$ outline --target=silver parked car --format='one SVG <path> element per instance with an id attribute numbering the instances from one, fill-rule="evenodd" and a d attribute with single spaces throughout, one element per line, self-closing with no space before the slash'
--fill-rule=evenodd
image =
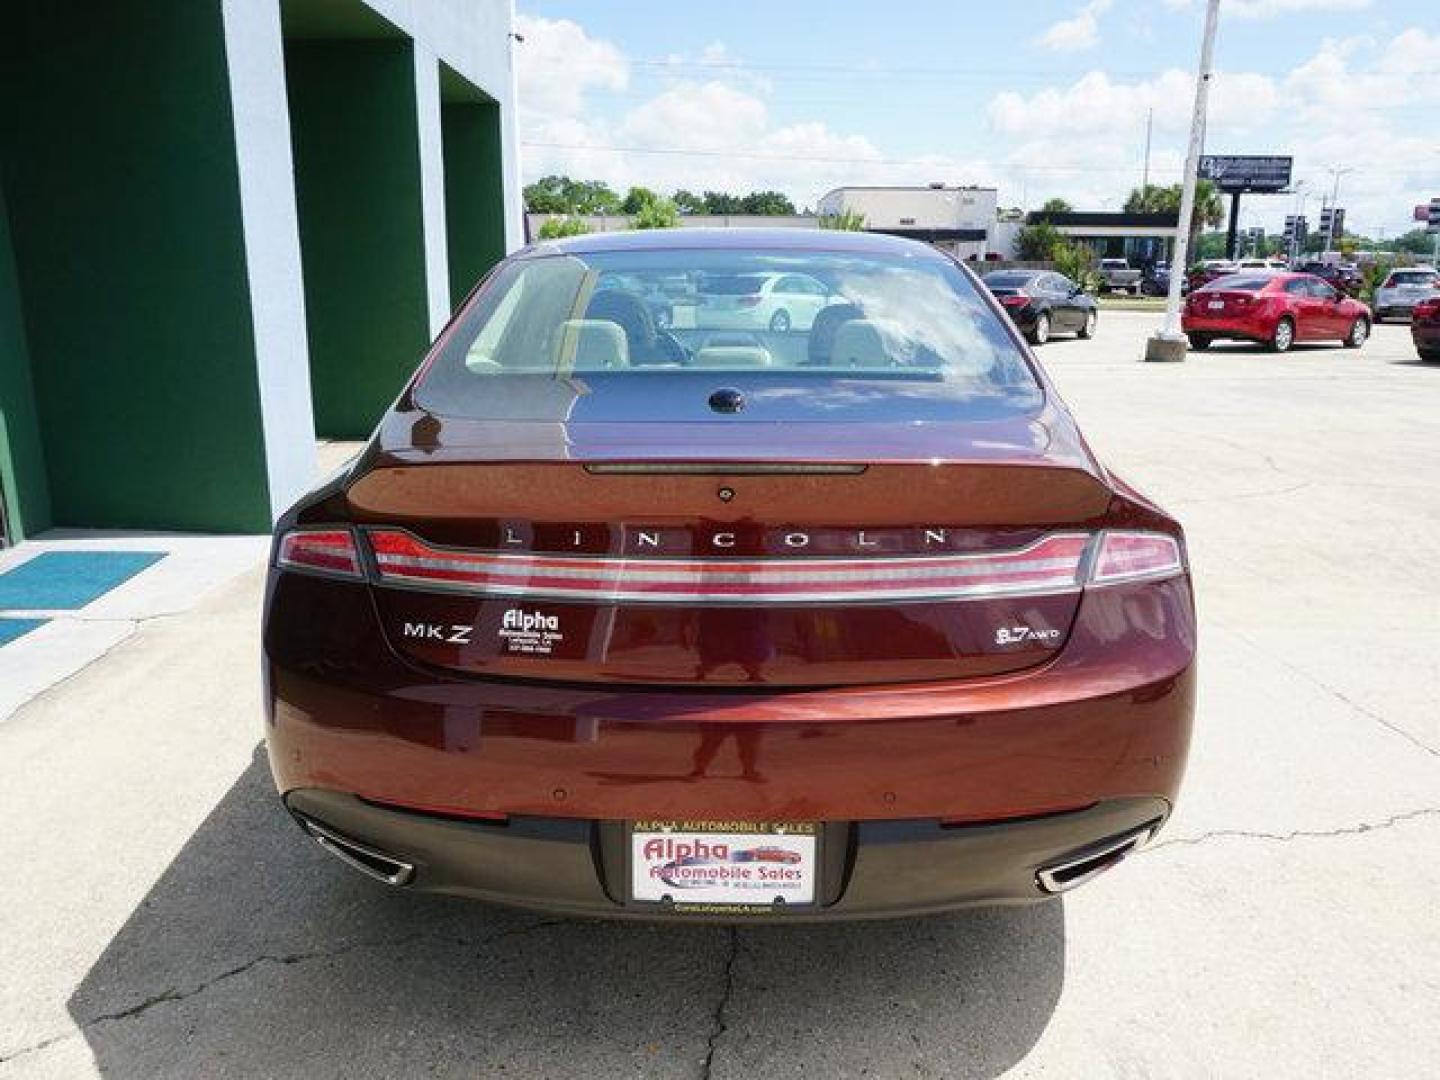
<path id="1" fill-rule="evenodd" d="M 1440 272 L 1428 267 L 1411 267 L 1392 270 L 1380 287 L 1375 290 L 1373 306 L 1374 318 L 1377 323 L 1388 317 L 1410 317 L 1416 304 L 1424 300 L 1436 298 L 1440 293 Z"/>

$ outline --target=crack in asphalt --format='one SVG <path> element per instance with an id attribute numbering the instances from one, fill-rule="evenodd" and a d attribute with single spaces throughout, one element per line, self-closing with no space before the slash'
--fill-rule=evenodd
<path id="1" fill-rule="evenodd" d="M 1226 623 L 1219 623 L 1225 630 L 1256 651 L 1346 706 L 1354 712 L 1367 718 L 1407 741 L 1420 750 L 1433 757 L 1440 757 L 1440 751 L 1372 709 L 1361 704 L 1305 669 L 1295 664 Z"/>
<path id="2" fill-rule="evenodd" d="M 543 919 L 523 926 L 501 931 L 480 939 L 472 939 L 418 932 L 397 938 L 357 941 L 335 948 L 274 955 L 264 954 L 216 974 L 186 990 L 174 986 L 117 1011 L 100 1014 L 79 1022 L 74 1029 L 0 1055 L 0 1065 L 74 1038 L 99 1025 L 133 1019 L 160 1005 L 183 1001 L 204 993 L 216 986 L 262 965 L 290 966 L 318 959 L 330 959 L 365 950 L 398 948 L 423 940 L 443 941 L 470 946 L 485 946 L 507 938 L 532 933 L 565 923 L 565 919 Z"/>
<path id="3" fill-rule="evenodd" d="M 1440 807 L 1418 809 L 1394 815 L 1379 822 L 1364 823 L 1327 830 L 1298 830 L 1287 833 L 1275 833 L 1241 830 L 1216 830 L 1203 833 L 1193 837 L 1178 837 L 1162 841 L 1145 849 L 1144 854 L 1151 854 L 1171 846 L 1195 846 L 1215 840 L 1232 839 L 1256 839 L 1286 843 L 1295 840 L 1333 838 L 1357 835 L 1384 830 L 1422 818 L 1440 816 Z"/>
<path id="4" fill-rule="evenodd" d="M 729 929 L 729 946 L 723 971 L 722 992 L 712 1013 L 712 1028 L 707 1038 L 706 1051 L 701 1070 L 702 1080 L 710 1080 L 719 1040 L 728 1030 L 727 1011 L 734 992 L 735 968 L 740 949 L 739 928 L 732 925 Z"/>

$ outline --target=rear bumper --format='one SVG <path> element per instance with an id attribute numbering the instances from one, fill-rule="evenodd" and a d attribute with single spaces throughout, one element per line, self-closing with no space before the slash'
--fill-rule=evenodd
<path id="1" fill-rule="evenodd" d="M 550 876 L 504 888 L 428 852 L 432 833 L 519 837 L 550 826 L 588 850 L 600 825 L 638 819 L 814 821 L 866 841 L 890 826 L 949 842 L 957 822 L 971 835 L 1040 836 L 1013 823 L 1022 817 L 1070 822 L 1051 846 L 1021 840 L 1002 868 L 942 884 L 925 882 L 923 870 L 892 866 L 900 892 L 836 910 L 867 915 L 1040 897 L 1033 876 L 1041 860 L 1139 822 L 1109 817 L 1103 807 L 1133 806 L 1146 821 L 1164 818 L 1175 801 L 1188 749 L 1194 701 L 1194 614 L 1187 578 L 1087 591 L 1065 647 L 1047 664 L 1011 675 L 952 682 L 826 690 L 747 692 L 566 685 L 456 677 L 417 667 L 395 656 L 379 633 L 371 596 L 364 586 L 285 574 L 287 589 L 321 589 L 326 620 L 266 620 L 267 742 L 277 785 L 293 809 L 402 855 L 435 860 L 416 885 L 541 907 L 549 881 L 565 899 L 582 885 Z M 880 848 L 850 870 L 850 887 L 887 865 Z M 592 862 L 584 896 L 608 895 Z M 455 822 L 434 815 L 495 819 L 504 825 Z M 530 866 L 506 859 L 507 871 L 525 879 Z M 560 854 L 565 874 L 580 875 L 569 854 Z"/>
<path id="2" fill-rule="evenodd" d="M 954 827 L 930 819 L 826 824 L 817 905 L 692 911 L 628 898 L 625 823 L 566 818 L 518 817 L 495 823 L 465 821 L 380 807 L 338 792 L 304 788 L 288 794 L 285 804 L 302 824 L 319 824 L 327 838 L 356 842 L 405 866 L 404 887 L 567 915 L 627 919 L 704 919 L 822 921 L 919 915 L 973 905 L 1024 904 L 1046 899 L 1071 876 L 1097 872 L 1119 861 L 1163 823 L 1170 805 L 1156 797 L 1112 800 L 1084 810 L 1021 821 Z M 1064 866 L 1059 880 L 1047 871 Z"/>
<path id="3" fill-rule="evenodd" d="M 1186 314 L 1182 319 L 1182 328 L 1185 333 L 1200 333 L 1219 338 L 1229 338 L 1253 341 L 1265 341 L 1274 335 L 1276 319 L 1265 323 L 1259 320 L 1220 317 L 1216 318 Z"/>
<path id="4" fill-rule="evenodd" d="M 1387 295 L 1382 292 L 1377 292 L 1373 305 L 1373 309 L 1376 315 L 1381 316 L 1393 314 L 1411 315 L 1418 304 L 1430 298 L 1422 295 L 1407 295 L 1401 294 Z"/>

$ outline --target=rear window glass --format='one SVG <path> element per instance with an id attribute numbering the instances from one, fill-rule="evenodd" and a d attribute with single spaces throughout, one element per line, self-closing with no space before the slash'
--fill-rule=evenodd
<path id="1" fill-rule="evenodd" d="M 1275 279 L 1269 275 L 1256 275 L 1237 274 L 1221 277 L 1204 286 L 1201 291 L 1232 291 L 1255 292 L 1261 290 Z"/>
<path id="2" fill-rule="evenodd" d="M 984 276 L 983 281 L 988 288 L 1023 288 L 1032 282 L 1037 275 L 1033 273 L 1017 272 L 994 272 Z"/>
<path id="3" fill-rule="evenodd" d="M 695 410 L 717 386 L 735 386 L 766 402 L 769 419 L 961 418 L 1036 409 L 1042 400 L 1039 385 L 1011 335 L 965 274 L 949 260 L 929 254 L 873 256 L 839 252 L 675 250 L 546 255 L 516 260 L 503 267 L 463 315 L 416 390 L 417 403 L 437 414 L 478 418 L 655 421 L 713 418 Z"/>
<path id="4" fill-rule="evenodd" d="M 1387 287 L 1394 287 L 1404 285 L 1432 285 L 1436 283 L 1438 277 L 1434 272 L 1426 271 L 1396 271 L 1391 273 L 1386 283 Z"/>

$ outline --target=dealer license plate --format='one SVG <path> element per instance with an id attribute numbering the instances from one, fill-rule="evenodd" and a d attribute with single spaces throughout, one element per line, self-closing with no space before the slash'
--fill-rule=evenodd
<path id="1" fill-rule="evenodd" d="M 1222 310 L 1225 306 L 1224 301 L 1214 300 L 1208 302 L 1208 308 L 1211 310 Z"/>
<path id="2" fill-rule="evenodd" d="M 819 827 L 813 823 L 718 821 L 635 821 L 631 827 L 631 894 L 636 901 L 671 902 L 679 906 L 693 905 L 758 906 L 813 904 L 816 898 Z"/>

